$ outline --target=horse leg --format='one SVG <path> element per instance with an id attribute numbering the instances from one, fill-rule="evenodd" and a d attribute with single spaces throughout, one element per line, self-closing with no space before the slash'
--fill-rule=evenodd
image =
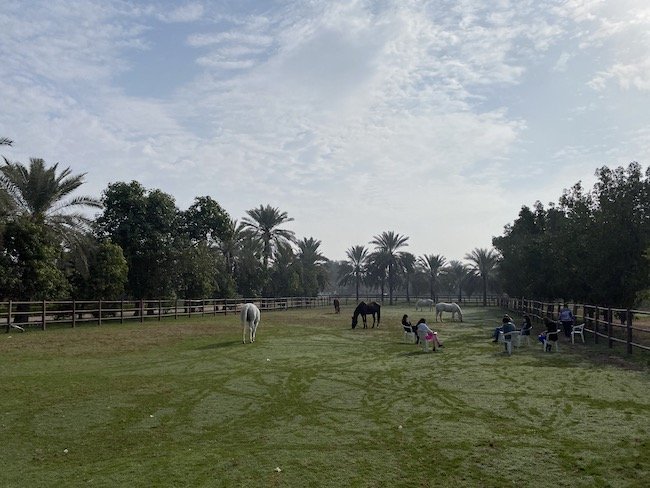
<path id="1" fill-rule="evenodd" d="M 246 344 L 246 323 L 242 324 L 243 338 L 242 340 L 243 344 Z"/>

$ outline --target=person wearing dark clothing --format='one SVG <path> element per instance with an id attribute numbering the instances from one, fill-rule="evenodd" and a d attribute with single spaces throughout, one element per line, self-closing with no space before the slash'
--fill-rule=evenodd
<path id="1" fill-rule="evenodd" d="M 546 346 L 546 352 L 551 351 L 551 346 L 548 341 L 554 342 L 558 342 L 558 332 L 557 323 L 551 320 L 547 317 L 545 317 L 544 321 L 546 328 L 546 335 L 545 335 L 547 343 Z"/>
<path id="2" fill-rule="evenodd" d="M 416 342 L 414 343 L 418 344 L 419 342 L 419 337 L 417 333 L 417 326 L 413 326 L 409 320 L 408 319 L 408 315 L 404 314 L 401 322 L 403 327 L 406 332 L 413 332 L 416 338 Z"/>

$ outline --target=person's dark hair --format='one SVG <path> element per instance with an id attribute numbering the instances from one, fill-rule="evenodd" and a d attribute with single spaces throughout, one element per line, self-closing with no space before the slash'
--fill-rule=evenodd
<path id="1" fill-rule="evenodd" d="M 408 315 L 406 314 L 404 314 L 402 319 L 403 321 L 408 318 Z"/>
<path id="2" fill-rule="evenodd" d="M 502 319 L 502 323 L 505 324 L 510 322 L 510 319 L 507 317 L 505 317 Z"/>
<path id="3" fill-rule="evenodd" d="M 531 320 L 529 316 L 530 315 L 525 314 L 524 316 L 524 320 L 527 326 L 530 326 L 531 324 Z"/>
<path id="4" fill-rule="evenodd" d="M 423 318 L 421 318 L 417 323 L 417 325 L 424 323 L 426 323 L 426 320 Z"/>

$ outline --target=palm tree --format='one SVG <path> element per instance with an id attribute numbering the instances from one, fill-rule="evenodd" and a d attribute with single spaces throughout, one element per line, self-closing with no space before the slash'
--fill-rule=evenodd
<path id="1" fill-rule="evenodd" d="M 368 250 L 362 245 L 357 245 L 350 248 L 345 252 L 348 259 L 345 263 L 349 267 L 349 271 L 344 274 L 339 280 L 339 284 L 345 286 L 354 280 L 356 293 L 356 302 L 359 302 L 359 287 L 365 276 L 367 262 L 369 254 Z"/>
<path id="2" fill-rule="evenodd" d="M 263 245 L 263 265 L 266 270 L 274 250 L 280 242 L 295 242 L 294 232 L 286 229 L 279 228 L 280 225 L 294 220 L 293 218 L 289 218 L 286 212 L 282 212 L 278 209 L 269 205 L 261 206 L 247 211 L 248 215 L 242 218 L 242 225 L 252 237 L 260 241 Z"/>
<path id="3" fill-rule="evenodd" d="M 377 251 L 385 255 L 388 272 L 389 304 L 393 305 L 393 293 L 395 274 L 395 268 L 400 266 L 400 258 L 403 253 L 398 250 L 403 247 L 408 246 L 407 242 L 409 238 L 396 233 L 392 231 L 385 231 L 380 235 L 374 236 L 370 243 L 377 246 Z"/>
<path id="4" fill-rule="evenodd" d="M 499 262 L 499 256 L 496 251 L 483 248 L 475 248 L 469 253 L 464 258 L 470 261 L 473 272 L 477 275 L 481 277 L 483 286 L 483 306 L 487 306 L 487 286 L 488 280 L 494 272 Z"/>
<path id="5" fill-rule="evenodd" d="M 229 219 L 226 225 L 226 230 L 220 238 L 218 242 L 218 247 L 225 259 L 227 269 L 232 277 L 234 274 L 235 264 L 243 243 L 245 236 L 243 231 L 244 227 L 242 223 L 238 223 L 236 219 Z"/>
<path id="6" fill-rule="evenodd" d="M 428 276 L 430 289 L 430 298 L 437 302 L 436 287 L 441 269 L 446 264 L 446 258 L 441 255 L 436 255 L 430 254 L 421 256 L 418 260 L 419 262 L 425 270 Z"/>
<path id="7" fill-rule="evenodd" d="M 300 264 L 303 293 L 304 296 L 314 296 L 325 286 L 327 279 L 327 273 L 322 266 L 329 260 L 322 254 L 319 249 L 321 241 L 310 237 L 302 240 L 298 242 L 298 260 Z"/>
<path id="8" fill-rule="evenodd" d="M 415 271 L 416 257 L 411 253 L 407 252 L 403 252 L 401 256 L 400 261 L 401 267 L 404 272 L 405 276 L 405 281 L 406 301 L 410 304 L 410 299 L 409 290 L 410 280 Z"/>
<path id="9" fill-rule="evenodd" d="M 462 293 L 463 287 L 468 276 L 468 270 L 466 265 L 456 260 L 452 260 L 443 270 L 454 290 L 458 292 L 458 301 L 462 303 Z"/>
<path id="10" fill-rule="evenodd" d="M 4 209 L 9 219 L 21 217 L 25 217 L 38 224 L 44 225 L 66 249 L 74 254 L 79 253 L 84 257 L 91 220 L 79 212 L 85 207 L 101 208 L 101 204 L 97 199 L 87 196 L 68 197 L 84 183 L 85 174 L 72 175 L 69 166 L 57 174 L 58 164 L 47 168 L 43 159 L 31 157 L 29 168 L 17 162 L 10 162 L 5 157 L 5 165 L 0 168 L 0 190 L 4 195 Z"/>

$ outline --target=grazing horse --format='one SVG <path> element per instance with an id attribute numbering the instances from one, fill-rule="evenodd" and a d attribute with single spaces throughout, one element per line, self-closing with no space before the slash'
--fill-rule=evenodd
<path id="1" fill-rule="evenodd" d="M 246 329 L 248 328 L 250 336 L 250 341 L 251 343 L 255 342 L 256 334 L 256 330 L 260 321 L 260 310 L 255 304 L 247 303 L 242 306 L 240 318 L 241 317 L 243 337 L 243 343 L 246 344 Z"/>
<path id="2" fill-rule="evenodd" d="M 424 310 L 425 307 L 428 307 L 429 311 L 432 311 L 434 305 L 434 301 L 431 299 L 419 299 L 416 303 L 415 309 L 416 311 L 419 309 Z"/>
<path id="3" fill-rule="evenodd" d="M 335 313 L 338 314 L 340 313 L 340 302 L 338 298 L 334 298 L 333 300 L 334 310 L 335 308 Z"/>
<path id="4" fill-rule="evenodd" d="M 461 322 L 463 321 L 462 315 L 462 311 L 460 307 L 457 303 L 439 303 L 435 305 L 436 311 L 436 322 L 438 321 L 438 317 L 440 317 L 440 321 L 443 322 L 442 316 L 442 312 L 450 312 L 452 315 L 452 322 L 455 318 L 455 314 L 458 314 Z"/>
<path id="5" fill-rule="evenodd" d="M 376 324 L 378 329 L 380 325 L 380 310 L 381 306 L 376 302 L 371 302 L 369 305 L 362 301 L 358 305 L 355 309 L 352 318 L 352 323 L 351 325 L 353 330 L 357 325 L 357 320 L 359 315 L 361 315 L 364 326 L 363 328 L 367 328 L 366 314 L 371 314 L 373 319 L 373 323 L 372 328 L 376 327 L 375 326 L 375 314 L 377 315 Z"/>

